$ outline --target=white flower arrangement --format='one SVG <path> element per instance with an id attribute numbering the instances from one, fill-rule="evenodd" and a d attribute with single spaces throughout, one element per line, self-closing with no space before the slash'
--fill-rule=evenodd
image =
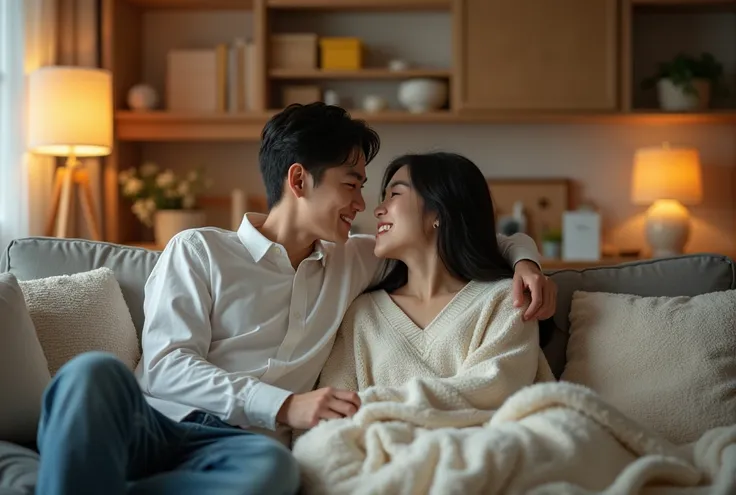
<path id="1" fill-rule="evenodd" d="M 146 162 L 137 169 L 133 167 L 124 170 L 119 173 L 119 181 L 123 195 L 133 201 L 131 210 L 142 223 L 150 228 L 153 224 L 154 213 L 158 210 L 183 209 L 195 209 L 198 195 L 205 189 L 211 187 L 211 181 L 204 178 L 201 170 L 192 170 L 181 179 L 170 169 L 162 170 L 155 162 Z"/>

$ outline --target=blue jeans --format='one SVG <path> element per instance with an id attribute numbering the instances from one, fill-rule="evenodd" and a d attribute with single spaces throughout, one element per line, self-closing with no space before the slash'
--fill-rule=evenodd
<path id="1" fill-rule="evenodd" d="M 296 462 L 287 447 L 268 437 L 230 426 L 215 417 L 203 413 L 193 414 L 177 424 L 148 405 L 133 374 L 119 360 L 108 354 L 93 352 L 78 356 L 61 368 L 44 393 L 37 442 L 41 457 L 36 493 L 40 495 L 85 494 L 122 495 L 210 494 L 214 495 L 269 494 L 296 494 L 299 488 L 299 472 Z"/>

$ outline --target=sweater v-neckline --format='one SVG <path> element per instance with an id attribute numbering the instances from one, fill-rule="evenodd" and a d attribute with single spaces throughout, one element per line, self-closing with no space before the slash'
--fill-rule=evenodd
<path id="1" fill-rule="evenodd" d="M 391 326 L 398 330 L 415 346 L 421 343 L 428 343 L 436 337 L 438 331 L 443 328 L 446 322 L 453 322 L 468 306 L 476 297 L 482 285 L 471 280 L 453 296 L 453 297 L 423 329 L 413 321 L 384 289 L 376 293 L 377 298 L 376 302 Z"/>

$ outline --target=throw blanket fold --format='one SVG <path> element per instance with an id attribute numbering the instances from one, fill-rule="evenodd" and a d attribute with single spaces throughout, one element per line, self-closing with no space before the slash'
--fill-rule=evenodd
<path id="1" fill-rule="evenodd" d="M 302 468 L 305 492 L 311 494 L 492 494 L 503 493 L 558 494 L 639 494 L 644 495 L 713 493 L 726 495 L 736 493 L 736 424 L 710 430 L 692 445 L 676 446 L 625 416 L 589 389 L 573 383 L 535 383 L 516 392 L 496 411 L 427 411 L 425 400 L 418 391 L 402 402 L 380 401 L 366 403 L 353 418 L 324 422 L 300 437 L 292 449 Z"/>

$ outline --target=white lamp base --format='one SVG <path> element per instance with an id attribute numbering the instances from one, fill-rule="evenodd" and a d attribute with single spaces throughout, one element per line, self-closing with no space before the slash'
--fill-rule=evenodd
<path id="1" fill-rule="evenodd" d="M 688 211 L 681 203 L 675 200 L 657 200 L 649 209 L 647 213 L 646 236 L 654 257 L 662 257 L 681 255 L 690 235 L 690 219 Z"/>

